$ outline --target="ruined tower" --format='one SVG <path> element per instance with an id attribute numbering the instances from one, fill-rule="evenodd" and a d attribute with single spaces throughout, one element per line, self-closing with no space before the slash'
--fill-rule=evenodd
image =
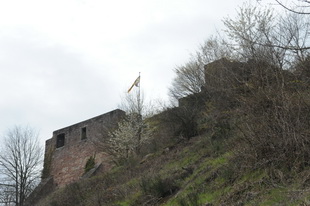
<path id="1" fill-rule="evenodd" d="M 107 171 L 112 167 L 110 156 L 98 147 L 98 141 L 103 143 L 108 134 L 108 132 L 116 128 L 119 121 L 124 118 L 125 112 L 118 109 L 81 122 L 55 131 L 54 130 L 52 138 L 46 141 L 45 156 L 44 162 L 43 179 L 52 179 L 54 186 L 61 187 L 78 180 L 83 176 L 85 172 L 84 168 L 86 163 L 91 157 L 95 157 L 95 167 L 102 171 L 102 172 Z"/>

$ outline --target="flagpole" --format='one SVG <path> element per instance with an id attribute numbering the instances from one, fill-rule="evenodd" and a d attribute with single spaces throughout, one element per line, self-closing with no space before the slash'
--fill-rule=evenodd
<path id="1" fill-rule="evenodd" d="M 138 124 L 139 124 L 138 129 L 138 142 L 139 146 L 137 148 L 137 154 L 141 153 L 140 152 L 140 146 L 142 135 L 142 115 L 141 98 L 141 72 L 139 72 L 139 83 L 138 100 L 138 107 L 139 111 Z"/>
<path id="2" fill-rule="evenodd" d="M 139 91 L 138 89 L 138 93 L 136 93 L 137 106 L 137 110 L 139 111 L 137 111 L 139 115 L 142 115 L 142 109 L 141 94 L 141 85 L 140 80 L 141 76 L 141 72 L 139 72 L 139 76 L 138 77 L 134 82 L 130 88 L 128 89 L 127 93 L 131 93 L 130 92 L 134 87 L 138 87 Z"/>
<path id="3" fill-rule="evenodd" d="M 139 77 L 138 77 L 140 81 L 139 80 L 139 84 L 138 99 L 138 105 L 139 115 L 141 116 L 142 115 L 142 111 L 140 110 L 142 110 L 141 105 L 141 72 L 139 72 Z"/>

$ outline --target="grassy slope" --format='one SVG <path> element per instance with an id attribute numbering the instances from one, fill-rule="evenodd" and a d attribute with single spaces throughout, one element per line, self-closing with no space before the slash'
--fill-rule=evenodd
<path id="1" fill-rule="evenodd" d="M 167 206 L 182 205 L 274 205 L 305 205 L 310 202 L 310 198 L 309 183 L 303 181 L 303 177 L 310 175 L 310 171 L 306 171 L 301 175 L 290 175 L 290 180 L 274 181 L 267 170 L 246 171 L 240 171 L 240 165 L 236 164 L 234 159 L 235 155 L 229 147 L 234 139 L 211 141 L 211 134 L 206 134 L 180 143 L 174 146 L 168 151 L 159 151 L 153 154 L 141 165 L 138 160 L 132 160 L 124 166 L 115 168 L 108 174 L 84 180 L 57 191 L 50 195 L 39 203 L 39 205 L 49 205 L 53 206 L 72 205 L 117 205 L 121 206 L 138 205 L 163 205 Z"/>

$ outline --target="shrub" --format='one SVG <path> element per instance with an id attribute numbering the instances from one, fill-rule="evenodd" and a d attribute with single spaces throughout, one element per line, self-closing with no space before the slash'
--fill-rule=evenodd
<path id="1" fill-rule="evenodd" d="M 93 156 L 89 157 L 89 158 L 86 163 L 84 169 L 84 173 L 86 173 L 92 169 L 93 167 L 94 169 L 95 163 L 95 158 L 96 157 Z"/>
<path id="2" fill-rule="evenodd" d="M 178 202 L 180 206 L 200 206 L 201 204 L 199 200 L 199 195 L 198 191 L 195 191 L 190 193 L 184 197 L 180 199 L 179 200 Z"/>
<path id="3" fill-rule="evenodd" d="M 141 179 L 140 186 L 144 194 L 159 198 L 163 198 L 171 195 L 178 190 L 178 186 L 177 186 L 175 181 L 174 180 L 170 178 L 166 178 L 164 179 L 158 176 L 152 176 L 150 177 L 144 177 Z"/>
<path id="4" fill-rule="evenodd" d="M 246 115 L 241 120 L 241 124 L 238 125 L 241 132 L 239 143 L 239 156 L 243 157 L 242 159 L 247 162 L 248 166 L 251 165 L 255 168 L 266 167 L 281 169 L 286 169 L 299 171 L 310 165 L 310 153 L 309 149 L 310 143 L 309 137 L 310 133 L 309 130 L 310 126 L 309 115 L 310 111 L 307 100 L 303 94 L 284 90 L 277 88 L 267 88 L 257 92 L 252 97 L 247 99 L 246 103 L 242 109 Z"/>

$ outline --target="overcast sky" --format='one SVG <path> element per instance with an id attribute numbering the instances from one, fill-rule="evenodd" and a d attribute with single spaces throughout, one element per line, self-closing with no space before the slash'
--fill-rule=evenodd
<path id="1" fill-rule="evenodd" d="M 218 30 L 223 28 L 221 20 L 225 17 L 235 15 L 237 7 L 241 5 L 243 0 L 225 0 L 219 1 L 207 0 L 70 0 L 0 0 L 0 96 L 0 134 L 15 125 L 28 125 L 40 131 L 40 138 L 42 142 L 51 137 L 53 131 L 110 111 L 116 109 L 120 102 L 120 97 L 126 92 L 141 71 L 141 86 L 148 99 L 159 99 L 167 100 L 167 90 L 174 76 L 173 70 L 176 66 L 185 63 L 202 42 Z"/>

